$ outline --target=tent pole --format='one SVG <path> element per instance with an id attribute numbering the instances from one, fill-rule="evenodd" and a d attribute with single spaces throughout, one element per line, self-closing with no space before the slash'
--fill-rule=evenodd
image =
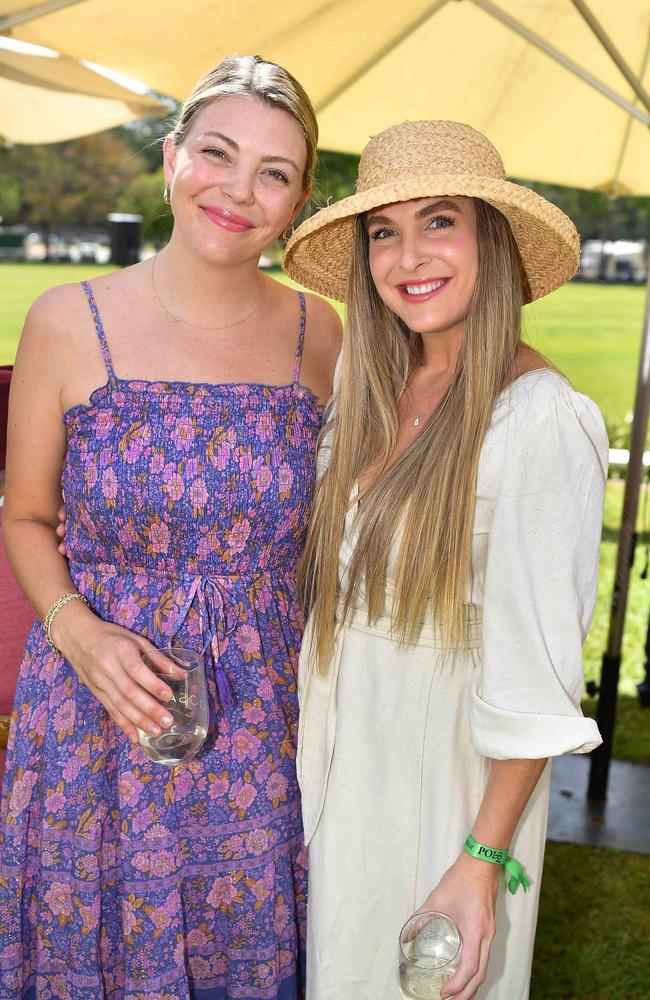
<path id="1" fill-rule="evenodd" d="M 650 405 L 650 276 L 649 272 L 644 323 L 637 381 L 629 460 L 627 469 L 616 567 L 610 612 L 610 621 L 607 647 L 603 656 L 597 715 L 597 722 L 604 742 L 591 755 L 588 798 L 593 801 L 605 801 L 614 731 L 622 643 L 630 578 L 636 540 L 636 523 L 639 495 L 643 478 L 643 460 Z"/>
<path id="2" fill-rule="evenodd" d="M 621 96 L 573 60 L 498 7 L 489 0 L 471 0 L 474 4 L 559 63 L 640 121 L 645 125 L 650 127 L 650 114 L 646 113 L 629 101 Z"/>
<path id="3" fill-rule="evenodd" d="M 634 91 L 638 98 L 649 112 L 650 110 L 650 96 L 642 84 L 642 77 L 637 77 L 622 56 L 603 27 L 587 6 L 584 0 L 571 0 L 573 5 L 581 15 L 598 39 Z"/>
<path id="4" fill-rule="evenodd" d="M 85 0 L 45 0 L 45 2 L 38 3 L 29 8 L 10 14 L 0 17 L 0 32 L 6 33 L 15 26 L 26 23 L 37 18 L 84 1 Z"/>
<path id="5" fill-rule="evenodd" d="M 626 154 L 632 127 L 632 119 L 629 117 L 626 123 L 625 130 L 617 162 L 612 181 L 612 194 L 615 196 L 617 192 L 618 181 L 622 170 L 624 159 Z M 648 40 L 639 75 L 639 79 L 644 79 L 650 56 L 650 30 L 648 36 Z M 650 241 L 648 241 L 648 248 L 650 251 Z"/>

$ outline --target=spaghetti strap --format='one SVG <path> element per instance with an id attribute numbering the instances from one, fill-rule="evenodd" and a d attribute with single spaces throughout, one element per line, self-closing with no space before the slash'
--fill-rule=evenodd
<path id="1" fill-rule="evenodd" d="M 88 281 L 83 281 L 82 284 L 94 322 L 101 349 L 108 375 L 109 381 L 115 380 L 115 373 L 111 356 L 100 315 L 91 286 Z"/>
<path id="2" fill-rule="evenodd" d="M 295 359 L 295 363 L 293 377 L 293 385 L 297 384 L 299 380 L 306 324 L 306 304 L 304 292 L 298 292 L 300 308 L 300 320 L 298 342 Z"/>

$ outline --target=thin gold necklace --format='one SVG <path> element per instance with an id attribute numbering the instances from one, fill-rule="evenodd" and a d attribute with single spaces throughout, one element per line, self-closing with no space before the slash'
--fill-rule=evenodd
<path id="1" fill-rule="evenodd" d="M 258 300 L 253 309 L 241 319 L 232 323 L 215 326 L 209 326 L 185 320 L 171 311 L 165 304 L 157 291 L 154 272 L 155 270 L 155 263 L 158 257 L 157 253 L 152 259 L 151 274 L 151 280 L 153 293 L 156 300 L 165 313 L 171 318 L 174 323 L 179 323 L 191 328 L 205 330 L 213 332 L 238 327 L 250 319 L 260 306 L 264 295 L 264 285 L 262 286 Z"/>
<path id="2" fill-rule="evenodd" d="M 438 403 L 435 404 L 430 408 L 423 411 L 418 411 L 414 404 L 413 397 L 407 384 L 405 384 L 404 391 L 406 394 L 412 411 L 414 415 L 414 419 L 412 424 L 415 428 L 419 426 L 422 418 L 432 412 L 437 407 Z"/>

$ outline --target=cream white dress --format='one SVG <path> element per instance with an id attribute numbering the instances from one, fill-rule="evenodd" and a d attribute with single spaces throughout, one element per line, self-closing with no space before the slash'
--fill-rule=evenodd
<path id="1" fill-rule="evenodd" d="M 311 668 L 309 623 L 300 660 L 300 724 L 298 769 L 310 863 L 307 978 L 308 1000 L 398 1000 L 396 939 L 402 923 L 425 899 L 457 857 L 484 795 L 491 759 L 536 758 L 590 751 L 601 742 L 595 722 L 580 715 L 583 680 L 582 647 L 595 602 L 608 443 L 602 419 L 594 402 L 576 392 L 558 373 L 546 369 L 521 376 L 499 399 L 483 446 L 478 475 L 472 551 L 471 624 L 466 646 L 441 656 L 439 628 L 425 622 L 418 643 L 404 649 L 392 637 L 388 619 L 369 623 L 362 607 L 337 629 L 334 658 L 325 677 Z M 527 999 L 547 820 L 549 770 L 547 766 L 511 842 L 511 853 L 523 863 L 533 883 L 527 894 L 499 891 L 496 938 L 480 1000 L 523 1000 Z M 354 506 L 349 514 L 340 567 L 344 575 L 354 543 Z M 326 443 L 319 464 L 327 462 Z"/>

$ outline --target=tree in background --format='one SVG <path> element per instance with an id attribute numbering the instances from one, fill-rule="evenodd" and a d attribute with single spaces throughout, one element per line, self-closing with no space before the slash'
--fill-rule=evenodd
<path id="1" fill-rule="evenodd" d="M 631 197 L 627 196 L 613 197 L 601 191 L 582 190 L 555 185 L 524 181 L 528 186 L 556 204 L 573 220 L 583 240 L 592 239 L 612 239 L 637 240 L 648 239 L 650 223 L 650 197 Z"/>
<path id="2" fill-rule="evenodd" d="M 10 185 L 17 187 L 20 195 L 19 203 L 9 206 L 4 219 L 4 223 L 25 223 L 43 231 L 46 236 L 63 224 L 85 226 L 106 225 L 106 215 L 115 210 L 119 198 L 131 178 L 142 170 L 142 164 L 126 143 L 111 131 L 57 144 L 4 147 L 0 149 L 0 172 Z"/>
<path id="3" fill-rule="evenodd" d="M 6 219 L 13 218 L 19 210 L 21 203 L 21 199 L 20 188 L 18 182 L 15 178 L 3 176 L 2 183 L 0 186 L 0 224 Z"/>
<path id="4" fill-rule="evenodd" d="M 319 150 L 312 199 L 314 211 L 331 202 L 337 201 L 354 193 L 358 169 L 359 155 L 345 153 Z"/>
<path id="5" fill-rule="evenodd" d="M 169 115 L 164 118 L 149 117 L 130 122 L 116 129 L 116 133 L 138 156 L 145 163 L 144 170 L 148 173 L 153 173 L 159 168 L 162 162 L 162 144 L 165 137 L 173 128 L 175 115 L 180 106 L 167 98 L 170 108 Z"/>
<path id="6" fill-rule="evenodd" d="M 51 145 L 0 147 L 0 215 L 4 224 L 25 223 L 40 229 L 47 235 L 61 225 L 105 226 L 107 213 L 118 211 L 141 214 L 143 218 L 143 238 L 158 243 L 166 241 L 171 230 L 171 212 L 162 202 L 162 140 L 170 130 L 176 108 L 171 102 L 168 118 L 145 118 L 110 131 L 76 140 Z M 647 239 L 650 226 L 650 198 L 611 198 L 603 193 L 532 182 L 528 185 L 557 204 L 574 220 L 583 239 Z M 301 219 L 328 203 L 345 197 L 354 192 L 359 159 L 357 155 L 320 150 L 312 199 Z"/>
<path id="7" fill-rule="evenodd" d="M 169 239 L 173 221 L 170 207 L 163 203 L 164 180 L 162 166 L 151 173 L 142 173 L 132 178 L 126 185 L 117 202 L 117 211 L 140 214 L 143 218 L 142 229 L 143 240 L 159 244 L 164 243 Z"/>

